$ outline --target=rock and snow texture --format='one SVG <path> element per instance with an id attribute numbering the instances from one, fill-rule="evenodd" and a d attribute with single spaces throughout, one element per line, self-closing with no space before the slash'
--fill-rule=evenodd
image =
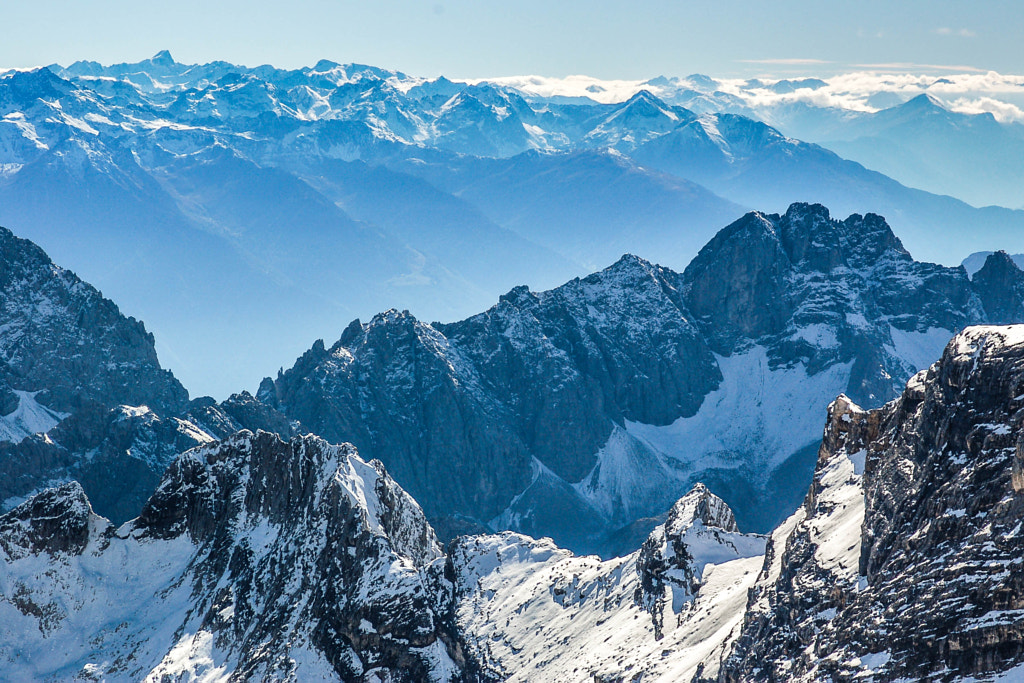
<path id="1" fill-rule="evenodd" d="M 6 510 L 45 487 L 75 478 L 81 481 L 100 510 L 121 521 L 136 515 L 166 467 L 177 454 L 211 438 L 201 430 L 177 417 L 187 408 L 188 394 L 170 372 L 159 367 L 153 337 L 139 321 L 122 315 L 116 305 L 71 272 L 55 265 L 38 246 L 0 227 L 0 510 Z"/>
<path id="2" fill-rule="evenodd" d="M 217 405 L 209 398 L 189 402 L 186 390 L 158 361 L 152 336 L 139 321 L 122 315 L 116 305 L 72 273 L 54 264 L 38 246 L 0 227 L 0 511 L 6 511 L 42 489 L 73 479 L 81 482 L 97 512 L 119 523 L 136 516 L 168 466 L 180 452 L 246 428 L 264 428 L 289 436 L 301 428 L 244 391 Z"/>
<path id="3" fill-rule="evenodd" d="M 814 478 L 803 505 L 768 537 L 738 532 L 733 510 L 701 484 L 679 499 L 638 552 L 611 560 L 577 556 L 551 543 L 512 533 L 457 538 L 445 556 L 421 508 L 375 462 L 365 463 L 350 446 L 332 446 L 312 435 L 283 442 L 275 434 L 246 432 L 189 451 L 176 459 L 139 518 L 118 528 L 94 514 L 80 486 L 74 482 L 42 492 L 0 518 L 0 661 L 12 679 L 229 680 L 244 678 L 417 681 L 650 680 L 675 681 L 892 681 L 1015 680 L 1024 665 L 1024 542 L 1020 533 L 1024 504 L 1024 409 L 1024 326 L 971 326 L 950 341 L 940 361 L 911 378 L 900 397 L 881 408 L 865 411 L 843 395 L 830 404 Z"/>
<path id="4" fill-rule="evenodd" d="M 594 556 L 578 557 L 554 545 L 549 539 L 537 540 L 509 532 L 493 536 L 462 537 L 451 545 L 449 561 L 457 598 L 457 624 L 468 655 L 476 661 L 482 675 L 495 680 L 526 681 L 548 680 L 567 681 L 626 680 L 640 675 L 644 680 L 677 681 L 717 671 L 718 662 L 738 632 L 747 595 L 763 562 L 765 537 L 739 533 L 729 507 L 700 485 L 675 504 L 666 523 L 656 528 L 640 552 L 603 562 Z"/>
<path id="5" fill-rule="evenodd" d="M 0 518 L 0 659 L 5 678 L 12 680 L 238 680 L 451 681 L 463 679 L 458 643 L 443 623 L 446 594 L 442 552 L 418 505 L 375 463 L 366 463 L 348 446 L 332 446 L 314 437 L 296 438 L 288 444 L 270 433 L 241 432 L 227 440 L 189 451 L 174 462 L 139 518 L 118 528 L 93 513 L 81 487 L 73 482 L 41 493 Z"/>
<path id="6" fill-rule="evenodd" d="M 864 411 L 843 396 L 831 406 L 814 483 L 783 544 L 773 541 L 768 554 L 777 558 L 755 586 L 741 635 L 720 676 L 723 681 L 790 680 L 986 680 L 1007 673 L 1024 659 L 1024 542 L 1019 535 L 1024 507 L 1020 400 L 1024 392 L 1024 326 L 970 327 L 950 341 L 940 362 L 912 377 L 900 398 L 876 410 Z"/>
<path id="7" fill-rule="evenodd" d="M 723 493 L 746 528 L 768 532 L 798 505 L 809 481 L 825 405 L 843 391 L 870 408 L 893 398 L 911 375 L 935 361 L 954 332 L 969 324 L 1019 315 L 1024 288 L 1007 290 L 1000 284 L 1024 274 L 994 254 L 988 269 L 1001 277 L 968 279 L 964 270 L 914 261 L 881 217 L 872 214 L 835 221 L 821 205 L 794 204 L 784 216 L 752 213 L 720 231 L 682 274 L 629 255 L 605 270 L 543 293 L 515 287 L 488 311 L 459 322 L 429 325 L 394 310 L 365 323 L 354 322 L 331 348 L 319 342 L 261 393 L 262 402 L 331 440 L 354 442 L 367 456 L 379 458 L 422 503 L 443 536 L 489 527 L 545 536 L 576 551 L 610 554 L 608 532 L 664 511 L 699 480 Z"/>
<path id="8" fill-rule="evenodd" d="M 54 264 L 38 246 L 0 227 L 0 408 L 5 426 L 13 427 L 5 440 L 18 441 L 29 433 L 48 431 L 63 414 L 72 412 L 85 401 L 110 406 L 118 404 L 140 405 L 144 403 L 160 410 L 179 411 L 187 404 L 188 394 L 169 372 L 160 368 L 151 334 L 136 320 L 122 315 L 115 304 L 72 273 Z"/>

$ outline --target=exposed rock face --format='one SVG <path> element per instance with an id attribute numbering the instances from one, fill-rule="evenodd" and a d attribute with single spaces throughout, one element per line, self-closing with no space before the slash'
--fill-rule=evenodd
<path id="1" fill-rule="evenodd" d="M 175 461 L 139 518 L 119 529 L 93 514 L 80 487 L 73 483 L 41 494 L 0 518 L 3 598 L 0 602 L 0 654 L 6 674 L 19 679 L 74 677 L 126 680 L 228 676 L 232 679 L 454 681 L 465 679 L 459 646 L 445 622 L 446 597 L 442 552 L 418 505 L 375 463 L 366 464 L 349 446 L 331 446 L 312 436 L 285 442 L 270 433 L 242 432 L 223 442 L 190 451 Z"/>
<path id="2" fill-rule="evenodd" d="M 1019 403 L 1024 383 L 1024 326 L 968 328 L 949 343 L 940 362 L 912 378 L 901 397 L 880 409 L 864 412 L 842 396 L 832 406 L 813 487 L 784 546 L 768 551 L 782 555 L 775 567 L 767 566 L 752 596 L 742 635 L 720 678 L 726 681 L 783 680 L 945 680 L 968 676 L 986 677 L 1008 670 L 1024 662 L 1024 572 L 1020 560 L 1024 549 L 1019 534 L 1024 503 L 1021 497 L 1020 436 L 1023 427 Z"/>
<path id="3" fill-rule="evenodd" d="M 898 394 L 903 383 L 916 369 L 907 360 L 898 340 L 939 328 L 947 338 L 967 324 L 987 320 L 987 313 L 964 269 L 915 262 L 879 215 L 853 215 L 841 222 L 832 219 L 821 205 L 795 204 L 783 215 L 750 214 L 721 231 L 698 255 L 682 274 L 685 302 L 715 351 L 728 356 L 754 343 L 767 347 L 772 364 L 785 365 L 803 360 L 812 373 L 838 363 L 853 363 L 847 393 L 863 403 L 876 406 Z"/>
<path id="4" fill-rule="evenodd" d="M 510 429 L 506 407 L 495 397 L 482 390 L 482 382 L 474 367 L 435 329 L 414 319 L 410 314 L 388 311 L 364 326 L 355 323 L 329 351 L 319 342 L 277 381 L 278 397 L 287 414 L 328 439 L 355 441 L 368 457 L 387 457 L 389 468 L 426 504 L 428 513 L 439 517 L 449 510 L 486 518 L 498 514 L 507 499 L 507 485 L 519 491 L 529 482 L 530 462 L 525 446 Z"/>
<path id="5" fill-rule="evenodd" d="M 63 553 L 71 555 L 80 554 L 88 543 L 90 535 L 89 523 L 92 511 L 81 485 L 76 482 L 69 482 L 57 488 L 47 489 L 10 513 L 0 517 L 0 545 L 8 561 L 16 560 L 34 554 L 50 554 Z"/>
<path id="6" fill-rule="evenodd" d="M 117 306 L 72 273 L 53 264 L 40 248 L 0 227 L 0 401 L 0 509 L 7 509 L 47 486 L 74 478 L 79 480 L 101 513 L 121 522 L 137 514 L 165 468 L 179 453 L 211 438 L 178 416 L 189 401 L 187 392 L 168 371 L 160 369 L 152 336 L 137 320 L 121 315 Z"/>
<path id="7" fill-rule="evenodd" d="M 0 378 L 6 390 L 43 391 L 36 400 L 56 412 L 72 412 L 84 402 L 96 402 L 106 406 L 119 404 L 146 405 L 158 410 L 174 413 L 181 410 L 189 399 L 187 393 L 168 371 L 161 369 L 156 356 L 153 337 L 140 322 L 123 316 L 115 305 L 72 273 L 54 265 L 39 247 L 0 227 L 0 320 L 4 331 L 0 338 Z"/>
<path id="8" fill-rule="evenodd" d="M 45 434 L 36 434 L 17 443 L 0 442 L 0 499 L 8 509 L 35 492 L 62 481 L 77 480 L 91 496 L 91 503 L 105 515 L 119 523 L 134 517 L 151 494 L 165 468 L 181 452 L 213 440 L 212 436 L 188 420 L 174 417 L 162 417 L 146 407 L 119 406 L 109 409 L 94 404 L 83 407 Z"/>
<path id="9" fill-rule="evenodd" d="M 663 621 L 668 605 L 678 614 L 680 604 L 698 595 L 703 577 L 703 570 L 707 565 L 727 562 L 739 556 L 764 555 L 764 540 L 754 536 L 741 537 L 732 512 L 726 504 L 703 485 L 699 484 L 671 508 L 665 523 L 654 530 L 636 554 L 636 570 L 639 576 L 639 585 L 634 594 L 635 602 L 651 613 L 657 639 L 663 638 Z"/>
<path id="10" fill-rule="evenodd" d="M 275 382 L 275 399 L 285 413 L 326 438 L 353 440 L 369 455 L 382 458 L 436 518 L 454 512 L 485 522 L 496 516 L 544 470 L 561 483 L 578 481 L 595 469 L 597 452 L 610 437 L 615 424 L 631 419 L 660 425 L 696 411 L 703 396 L 720 381 L 713 355 L 689 321 L 666 271 L 634 257 L 626 257 L 608 270 L 539 295 L 518 287 L 487 312 L 457 324 L 429 326 L 407 314 L 389 310 L 365 325 L 354 322 L 330 350 L 318 343 Z M 573 501 L 579 498 L 571 489 L 558 492 Z M 543 519 L 536 530 L 545 532 Z"/>
<path id="11" fill-rule="evenodd" d="M 609 531 L 662 513 L 698 480 L 723 493 L 747 528 L 768 532 L 798 504 L 810 478 L 823 406 L 841 391 L 870 407 L 893 398 L 910 376 L 935 360 L 954 331 L 989 318 L 987 304 L 1001 317 L 1024 300 L 1024 290 L 1004 292 L 983 276 L 972 283 L 963 269 L 914 262 L 882 218 L 872 214 L 835 221 L 821 205 L 794 204 L 784 216 L 752 213 L 720 231 L 682 274 L 627 256 L 608 269 L 544 293 L 516 287 L 486 312 L 457 323 L 428 325 L 392 310 L 365 324 L 354 322 L 330 349 L 319 342 L 274 382 L 265 381 L 257 400 L 329 439 L 353 441 L 369 456 L 380 458 L 422 503 L 445 537 L 460 529 L 503 528 L 552 538 L 573 550 L 607 552 Z"/>
<path id="12" fill-rule="evenodd" d="M 267 401 L 259 400 L 246 391 L 242 391 L 219 403 L 208 397 L 201 397 L 190 402 L 187 409 L 186 417 L 204 431 L 218 439 L 222 439 L 244 429 L 252 431 L 262 430 L 279 434 L 285 437 L 307 433 L 298 422 L 289 420 L 277 410 L 268 397 Z"/>
<path id="13" fill-rule="evenodd" d="M 1024 274 L 1006 252 L 1000 251 L 988 256 L 980 270 L 974 274 L 972 282 L 988 315 L 989 323 L 1005 323 L 1018 322 L 1024 319 L 1024 313 L 1021 309 L 1021 303 L 1024 299 Z"/>

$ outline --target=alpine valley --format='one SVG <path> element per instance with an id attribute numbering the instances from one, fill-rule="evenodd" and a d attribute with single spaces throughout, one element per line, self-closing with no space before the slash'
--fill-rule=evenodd
<path id="1" fill-rule="evenodd" d="M 1024 681 L 1024 330 L 1023 211 L 972 205 L 909 187 L 772 126 L 798 128 L 910 173 L 880 141 L 917 115 L 1012 148 L 1016 128 L 919 99 L 845 119 L 813 107 L 754 104 L 764 91 L 819 90 L 829 83 L 748 82 L 729 96 L 713 78 L 654 79 L 621 100 L 543 93 L 537 83 L 432 81 L 372 67 L 323 62 L 301 70 L 178 64 L 165 51 L 140 64 L 55 66 L 0 75 L 0 219 L 13 230 L 0 228 L 0 681 L 357 681 L 361 682 L 640 681 Z M 188 395 L 194 381 L 225 399 Z M 155 334 L 120 308 L 152 319 Z M 1010 184 L 972 190 L 1008 195 Z"/>

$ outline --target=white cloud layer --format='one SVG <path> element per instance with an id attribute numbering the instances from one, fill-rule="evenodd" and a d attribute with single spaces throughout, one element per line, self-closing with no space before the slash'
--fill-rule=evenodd
<path id="1" fill-rule="evenodd" d="M 541 97 L 588 97 L 603 104 L 624 101 L 643 89 L 670 100 L 684 90 L 695 90 L 707 93 L 719 92 L 737 98 L 753 109 L 800 102 L 822 107 L 834 107 L 856 111 L 871 111 L 927 93 L 951 109 L 968 113 L 991 112 L 1000 122 L 1024 122 L 1021 106 L 1024 102 L 1024 76 L 972 70 L 968 67 L 929 65 L 880 64 L 864 65 L 866 69 L 818 79 L 825 85 L 815 88 L 800 88 L 787 92 L 788 88 L 772 87 L 785 79 L 763 78 L 754 80 L 689 78 L 657 79 L 652 83 L 636 80 L 605 80 L 579 75 L 562 78 L 535 76 L 519 76 L 477 80 L 518 88 L 524 92 Z M 791 83 L 800 79 L 789 77 Z"/>

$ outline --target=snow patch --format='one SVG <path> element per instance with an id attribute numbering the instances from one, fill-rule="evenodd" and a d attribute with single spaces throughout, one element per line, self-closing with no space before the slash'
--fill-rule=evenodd
<path id="1" fill-rule="evenodd" d="M 626 431 L 655 451 L 695 470 L 749 466 L 764 466 L 764 475 L 801 449 L 820 440 L 824 409 L 836 396 L 846 390 L 853 362 L 834 365 L 810 376 L 802 364 L 771 369 L 766 348 L 754 345 L 750 350 L 727 357 L 716 356 L 723 378 L 721 385 L 706 397 L 696 415 L 679 419 L 666 427 L 626 421 Z"/>
<path id="2" fill-rule="evenodd" d="M 19 402 L 18 407 L 11 413 L 0 418 L 0 441 L 7 441 L 17 443 L 34 434 L 48 432 L 70 414 L 52 410 L 38 403 L 35 398 L 39 391 L 32 392 L 15 390 L 14 393 L 18 396 Z"/>

